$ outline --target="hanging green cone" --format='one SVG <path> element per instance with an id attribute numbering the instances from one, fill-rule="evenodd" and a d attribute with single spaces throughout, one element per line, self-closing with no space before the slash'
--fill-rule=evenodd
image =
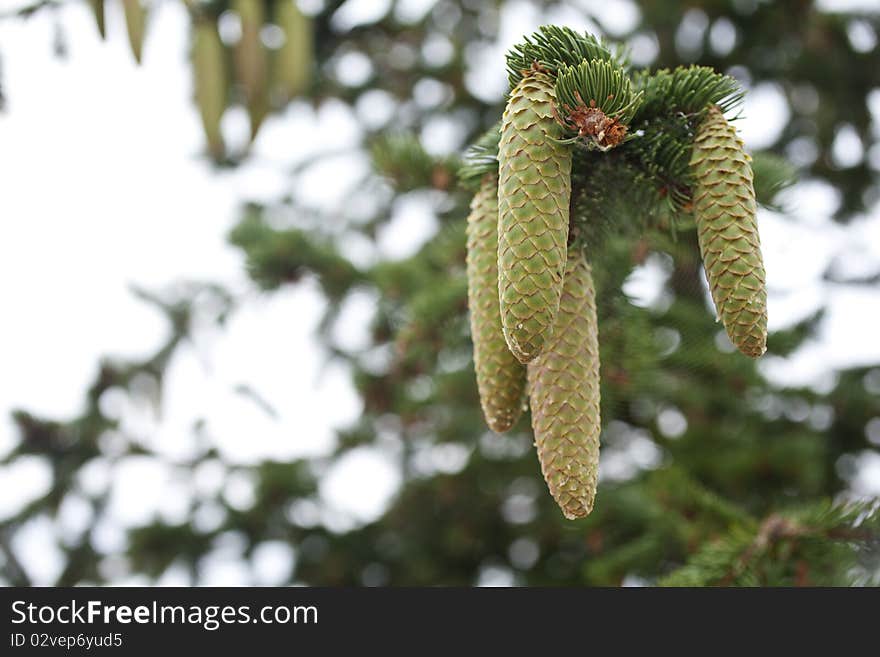
<path id="1" fill-rule="evenodd" d="M 147 18 L 147 10 L 143 5 L 140 0 L 123 0 L 123 6 L 128 36 L 131 49 L 136 62 L 141 63 L 144 39 L 145 35 Z"/>
<path id="2" fill-rule="evenodd" d="M 295 0 L 282 0 L 277 4 L 275 22 L 283 30 L 285 41 L 277 53 L 274 61 L 273 78 L 274 88 L 285 103 L 306 91 L 310 83 L 314 60 L 312 27 L 310 19 L 301 13 Z"/>
<path id="3" fill-rule="evenodd" d="M 732 343 L 746 356 L 759 357 L 766 351 L 767 319 L 765 276 L 756 219 L 756 205 L 750 157 L 744 152 L 742 141 L 717 107 L 711 106 L 697 131 L 690 162 L 690 166 L 695 182 L 693 190 L 693 205 L 701 254 L 715 307 Z"/>
<path id="4" fill-rule="evenodd" d="M 523 77 L 511 93 L 503 115 L 499 148 L 499 244 L 498 259 L 500 306 L 504 336 L 511 351 L 521 362 L 528 363 L 540 354 L 558 309 L 566 258 L 569 217 L 571 155 L 570 148 L 553 140 L 562 136 L 562 130 L 553 113 L 555 99 L 553 79 L 545 73 L 536 70 Z"/>
<path id="5" fill-rule="evenodd" d="M 95 18 L 97 29 L 102 40 L 107 38 L 106 37 L 105 3 L 104 0 L 88 0 Z"/>
<path id="6" fill-rule="evenodd" d="M 234 50 L 235 67 L 237 80 L 241 88 L 250 119 L 251 139 L 255 138 L 260 127 L 269 110 L 268 95 L 268 65 L 267 52 L 261 41 L 261 33 L 265 20 L 262 0 L 234 0 L 233 7 L 241 20 L 241 36 Z"/>
<path id="7" fill-rule="evenodd" d="M 225 109 L 227 99 L 226 76 L 223 47 L 216 25 L 213 20 L 203 19 L 196 22 L 194 29 L 194 37 L 192 54 L 195 95 L 210 153 L 215 160 L 222 160 L 225 149 L 221 129 L 221 119 Z"/>
<path id="8" fill-rule="evenodd" d="M 467 229 L 467 258 L 468 296 L 476 375 L 483 414 L 490 429 L 497 432 L 507 431 L 515 424 L 522 412 L 526 376 L 525 369 L 510 352 L 504 338 L 501 325 L 498 291 L 497 250 L 498 242 L 498 211 L 497 176 L 490 174 L 485 177 L 472 202 Z"/>
<path id="9" fill-rule="evenodd" d="M 536 447 L 543 474 L 550 491 L 566 518 L 571 519 L 587 516 L 592 510 L 598 482 L 600 420 L 599 355 L 595 291 L 590 267 L 580 254 L 572 254 L 568 261 L 560 305 L 552 333 L 541 356 L 528 365 L 529 392 Z"/>

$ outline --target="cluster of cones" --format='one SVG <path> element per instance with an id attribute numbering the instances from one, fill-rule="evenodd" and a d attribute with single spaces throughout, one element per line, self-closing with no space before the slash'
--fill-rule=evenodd
<path id="1" fill-rule="evenodd" d="M 598 480 L 600 421 L 599 350 L 595 292 L 589 261 L 582 248 L 569 246 L 569 213 L 573 145 L 564 139 L 565 123 L 560 121 L 552 75 L 536 65 L 513 87 L 502 119 L 497 172 L 485 175 L 472 203 L 468 224 L 468 259 L 469 301 L 477 381 L 485 420 L 492 431 L 506 432 L 518 421 L 528 396 L 538 457 L 547 486 L 567 519 L 586 516 L 593 508 Z M 766 351 L 766 302 L 765 277 L 755 217 L 756 207 L 750 160 L 737 134 L 718 108 L 709 106 L 695 136 L 689 165 L 694 182 L 691 194 L 701 253 L 716 310 L 732 342 L 745 354 L 755 358 Z"/>

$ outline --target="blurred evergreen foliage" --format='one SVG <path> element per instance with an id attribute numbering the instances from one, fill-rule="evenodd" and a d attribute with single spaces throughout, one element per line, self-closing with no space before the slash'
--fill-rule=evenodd
<path id="1" fill-rule="evenodd" d="M 464 144 L 484 133 L 500 116 L 502 98 L 486 103 L 467 82 L 478 50 L 495 39 L 502 3 L 439 0 L 423 15 L 410 21 L 395 2 L 383 16 L 342 31 L 334 19 L 343 1 L 307 3 L 314 47 L 310 80 L 293 101 L 318 107 L 332 99 L 355 107 L 370 93 L 380 92 L 394 101 L 394 112 L 382 126 L 363 125 L 363 151 L 375 168 L 357 191 L 374 195 L 369 216 L 333 217 L 336 230 L 318 229 L 295 198 L 246 207 L 229 239 L 245 256 L 248 273 L 264 295 L 307 278 L 317 281 L 329 304 L 320 337 L 332 358 L 347 364 L 364 409 L 356 423 L 340 430 L 332 454 L 302 460 L 226 466 L 227 477 L 241 472 L 255 482 L 255 501 L 247 508 L 232 507 L 222 496 L 192 501 L 188 520 L 174 525 L 159 518 L 126 532 L 123 572 L 157 578 L 171 566 L 183 567 L 197 584 L 206 556 L 229 532 L 245 537 L 245 558 L 264 540 L 285 540 L 297 554 L 290 581 L 326 585 L 393 584 L 473 584 L 496 571 L 524 585 L 587 585 L 638 582 L 677 585 L 776 585 L 877 584 L 880 567 L 880 515 L 875 501 L 852 499 L 851 483 L 858 457 L 878 453 L 865 428 L 880 412 L 880 368 L 844 369 L 827 388 L 782 388 L 767 382 L 753 362 L 730 350 L 708 307 L 693 228 L 671 228 L 661 215 L 645 227 L 644 217 L 605 217 L 601 253 L 592 254 L 598 292 L 602 372 L 603 468 L 596 508 L 588 519 L 565 522 L 543 485 L 525 418 L 506 436 L 492 435 L 482 424 L 470 356 L 464 274 L 464 224 L 470 192 L 456 182 L 460 159 L 429 154 L 416 136 L 440 116 L 464 128 Z M 827 181 L 841 194 L 836 219 L 844 225 L 878 200 L 876 156 L 842 169 L 832 157 L 832 144 L 841 127 L 851 125 L 867 152 L 880 147 L 867 102 L 878 88 L 880 15 L 821 12 L 809 0 L 664 2 L 640 3 L 640 22 L 630 33 L 614 37 L 657 45 L 652 69 L 699 63 L 754 85 L 769 81 L 784 93 L 792 114 L 775 144 L 755 162 L 758 192 L 769 204 L 785 177 L 771 158 L 814 149 L 816 157 L 799 159 L 800 176 Z M 52 466 L 53 488 L 0 525 L 0 572 L 7 583 L 30 583 L 11 546 L 16 533 L 37 518 L 59 519 L 66 498 L 86 499 L 94 519 L 82 533 L 58 538 L 66 562 L 57 584 L 99 583 L 109 576 L 92 534 L 106 510 L 107 494 L 82 485 L 91 462 L 150 452 L 104 412 L 100 399 L 109 391 L 121 391 L 139 403 L 162 404 L 163 375 L 177 346 L 191 338 L 194 316 L 221 324 L 236 309 L 236 297 L 214 285 L 193 282 L 159 294 L 139 293 L 165 314 L 170 337 L 158 352 L 143 360 L 101 363 L 81 416 L 63 421 L 18 411 L 13 416 L 21 440 L 0 464 L 36 454 Z M 403 476 L 402 487 L 380 519 L 343 532 L 321 521 L 320 472 L 347 453 L 367 445 L 397 456 Z M 351 232 L 373 241 L 402 194 L 429 193 L 439 220 L 438 234 L 409 259 L 353 263 L 340 246 Z M 368 347 L 353 351 L 335 342 L 331 328 L 349 294 L 367 290 L 377 298 Z M 644 309 L 628 300 L 620 289 L 634 268 L 648 261 L 670 263 L 661 301 Z M 824 315 L 821 311 L 770 337 L 769 354 L 790 355 L 814 335 Z M 366 54 L 372 66 L 366 79 L 348 86 L 335 74 L 341 58 L 350 53 Z M 190 461 L 169 464 L 182 478 L 221 456 L 195 425 L 200 450 Z M 185 0 L 198 22 L 230 10 L 231 2 Z M 444 101 L 428 106 L 414 102 L 413 89 L 425 79 L 441 85 Z M 206 530 L 191 520 L 205 505 L 223 509 L 222 522 Z M 233 65 L 226 65 L 231 103 L 247 104 Z M 736 35 L 727 48 L 712 47 L 709 27 L 719 25 Z M 611 190 L 582 187 L 579 203 L 588 205 Z M 870 49 L 850 37 L 854 28 L 875 35 Z M 41 1 L 22 9 L 23 18 L 61 3 Z M 284 227 L 271 220 L 281 208 L 299 219 Z M 290 101 L 290 94 L 273 96 L 269 111 L 279 111 Z M 682 25 L 700 27 L 694 40 L 681 39 Z M 280 1 L 264 0 L 264 15 L 276 16 Z M 460 467 L 447 466 L 449 454 L 465 454 Z M 601 16 L 573 4 L 586 17 L 603 25 Z M 232 166 L 247 154 L 223 154 Z M 856 282 L 877 285 L 877 273 Z M 533 2 L 544 10 L 559 3 Z M 304 79 L 296 70 L 284 79 Z"/>

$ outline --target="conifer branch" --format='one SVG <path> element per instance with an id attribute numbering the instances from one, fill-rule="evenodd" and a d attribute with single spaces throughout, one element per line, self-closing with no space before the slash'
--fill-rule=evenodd
<path id="1" fill-rule="evenodd" d="M 589 34 L 581 34 L 567 27 L 547 25 L 540 27 L 538 32 L 524 38 L 523 42 L 513 47 L 507 54 L 508 80 L 512 89 L 522 78 L 524 72 L 532 69 L 535 64 L 555 77 L 564 67 L 577 65 L 584 60 L 600 59 L 625 66 L 627 62 L 623 53 L 610 47 L 607 43 Z"/>
<path id="2" fill-rule="evenodd" d="M 558 105 L 573 107 L 585 104 L 599 109 L 607 116 L 615 119 L 624 124 L 629 124 L 638 108 L 643 92 L 634 92 L 630 78 L 622 67 L 607 60 L 594 59 L 583 61 L 574 66 L 567 67 L 558 74 L 555 88 Z"/>
<path id="3" fill-rule="evenodd" d="M 797 174 L 793 165 L 780 156 L 766 152 L 753 153 L 752 164 L 756 197 L 759 203 L 771 209 L 777 210 L 781 209 L 774 201 L 779 193 L 792 185 L 796 180 Z"/>
<path id="4" fill-rule="evenodd" d="M 671 220 L 665 223 L 674 231 L 677 218 L 691 213 L 692 173 L 689 164 L 695 132 L 708 107 L 717 106 L 723 113 L 735 110 L 742 102 L 744 91 L 737 80 L 700 65 L 629 74 L 624 56 L 607 43 L 564 27 L 545 26 L 508 52 L 508 71 L 512 85 L 520 79 L 523 72 L 537 66 L 555 76 L 556 118 L 565 127 L 567 140 L 583 147 L 575 150 L 572 174 L 576 192 L 572 198 L 572 227 L 577 238 L 594 241 L 615 218 L 627 224 L 645 225 L 663 216 Z M 775 195 L 793 181 L 793 168 L 781 158 L 761 154 L 754 159 L 756 202 L 772 209 Z M 497 171 L 498 127 L 493 127 L 469 149 L 458 172 L 462 184 L 471 190 L 484 174 Z"/>
<path id="5" fill-rule="evenodd" d="M 337 300 L 343 297 L 352 286 L 361 281 L 363 274 L 338 252 L 333 244 L 300 229 L 275 230 L 255 214 L 244 219 L 234 228 L 229 237 L 230 242 L 243 250 L 247 258 L 246 266 L 252 279 L 264 289 L 269 290 L 277 288 L 285 283 L 294 282 L 311 273 L 317 275 L 328 297 Z"/>
<path id="6" fill-rule="evenodd" d="M 637 122 L 678 113 L 689 115 L 701 113 L 710 105 L 716 105 L 726 114 L 739 106 L 744 98 L 744 91 L 737 80 L 729 76 L 720 74 L 708 67 L 693 65 L 672 70 L 662 69 L 653 73 L 647 70 L 635 74 L 634 87 L 644 92 L 644 98 L 634 119 Z"/>
<path id="7" fill-rule="evenodd" d="M 410 191 L 423 188 L 447 190 L 453 182 L 453 174 L 460 166 L 455 158 L 436 158 L 426 152 L 418 138 L 410 133 L 401 132 L 380 135 L 368 145 L 374 169 L 390 180 L 399 191 Z"/>
<path id="8" fill-rule="evenodd" d="M 45 8 L 59 9 L 68 0 L 35 0 L 34 2 L 8 11 L 0 12 L 0 20 L 10 18 L 29 18 L 34 15 L 39 11 Z"/>
<path id="9" fill-rule="evenodd" d="M 466 187 L 470 189 L 476 188 L 483 177 L 489 173 L 498 173 L 498 147 L 500 136 L 500 121 L 484 133 L 484 134 L 466 150 L 458 174 L 460 182 Z"/>
<path id="10" fill-rule="evenodd" d="M 791 513 L 771 513 L 755 528 L 737 525 L 726 535 L 706 545 L 691 558 L 689 562 L 660 581 L 661 586 L 762 585 L 766 579 L 765 571 L 773 565 L 775 551 L 784 545 L 790 561 L 796 561 L 799 551 L 806 565 L 801 572 L 787 574 L 793 584 L 816 584 L 815 578 L 823 579 L 845 571 L 852 566 L 860 550 L 867 547 L 877 553 L 880 543 L 880 515 L 876 501 L 847 504 L 822 503 L 804 511 Z"/>
<path id="11" fill-rule="evenodd" d="M 566 68 L 558 75 L 555 87 L 557 102 L 557 119 L 569 133 L 575 135 L 571 140 L 591 148 L 607 151 L 625 141 L 629 124 L 641 99 L 641 92 L 633 93 L 630 79 L 623 68 L 605 60 L 593 59 Z"/>

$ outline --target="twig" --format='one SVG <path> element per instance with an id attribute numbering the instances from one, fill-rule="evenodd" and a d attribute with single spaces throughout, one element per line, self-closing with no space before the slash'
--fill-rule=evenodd
<path id="1" fill-rule="evenodd" d="M 734 578 L 743 571 L 756 555 L 761 554 L 778 541 L 788 539 L 799 539 L 809 535 L 824 536 L 830 539 L 858 541 L 866 541 L 873 535 L 869 531 L 855 529 L 843 526 L 826 529 L 802 525 L 791 519 L 777 514 L 770 514 L 761 524 L 752 543 L 744 550 L 725 576 L 719 583 L 724 586 L 729 585 Z"/>
<path id="2" fill-rule="evenodd" d="M 754 540 L 742 553 L 719 583 L 723 586 L 729 585 L 734 578 L 743 571 L 756 554 L 765 552 L 769 546 L 781 539 L 788 538 L 796 538 L 802 536 L 807 532 L 805 528 L 789 519 L 777 514 L 771 514 L 761 524 Z"/>
<path id="3" fill-rule="evenodd" d="M 50 7 L 56 8 L 61 6 L 67 0 L 36 0 L 35 2 L 16 9 L 0 12 L 0 19 L 17 18 L 27 18 L 34 14 L 42 9 Z"/>
<path id="4" fill-rule="evenodd" d="M 5 557 L 5 570 L 11 584 L 15 586 L 32 586 L 31 580 L 27 573 L 17 558 L 14 551 L 9 543 L 7 533 L 4 531 L 0 533 L 0 547 Z"/>

